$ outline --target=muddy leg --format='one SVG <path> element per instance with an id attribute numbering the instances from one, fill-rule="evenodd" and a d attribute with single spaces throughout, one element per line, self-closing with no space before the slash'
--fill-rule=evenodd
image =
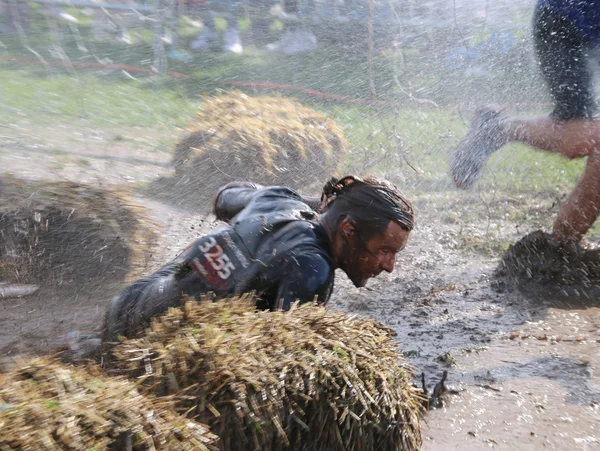
<path id="1" fill-rule="evenodd" d="M 583 119 L 564 122 L 559 122 L 551 117 L 539 117 L 537 118 L 508 118 L 503 123 L 505 133 L 510 141 L 522 142 L 538 149 L 560 154 L 570 159 L 581 158 L 591 155 L 600 144 L 600 121 Z"/>
<path id="2" fill-rule="evenodd" d="M 560 211 L 554 225 L 554 238 L 558 241 L 562 241 L 572 239 L 579 241 L 594 223 L 598 216 L 600 211 L 600 150 L 595 150 L 589 155 L 584 174 Z"/>

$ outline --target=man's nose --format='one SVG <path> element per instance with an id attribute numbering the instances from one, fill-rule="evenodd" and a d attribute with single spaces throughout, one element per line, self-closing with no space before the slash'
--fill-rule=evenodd
<path id="1" fill-rule="evenodd" d="M 389 273 L 392 273 L 394 269 L 395 265 L 395 256 L 391 256 L 384 259 L 381 264 L 381 268 L 385 271 Z"/>

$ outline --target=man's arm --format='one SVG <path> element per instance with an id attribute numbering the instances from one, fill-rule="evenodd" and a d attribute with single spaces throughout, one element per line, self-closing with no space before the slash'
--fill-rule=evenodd
<path id="1" fill-rule="evenodd" d="M 247 206 L 254 196 L 257 191 L 263 187 L 255 183 L 242 181 L 243 182 L 232 182 L 225 185 L 219 189 L 213 200 L 213 214 L 219 219 L 228 222 L 236 215 Z"/>
<path id="2" fill-rule="evenodd" d="M 333 271 L 330 264 L 321 256 L 317 254 L 315 255 L 304 255 L 291 258 L 283 267 L 281 271 L 284 275 L 279 286 L 276 299 L 276 305 L 272 306 L 272 310 L 289 310 L 292 304 L 298 300 L 301 304 L 315 301 L 319 303 L 325 303 L 329 300 L 333 283 Z"/>
<path id="3" fill-rule="evenodd" d="M 228 222 L 248 205 L 258 190 L 265 188 L 261 185 L 246 181 L 239 182 L 230 182 L 219 189 L 213 200 L 213 214 L 219 219 Z M 302 196 L 302 201 L 308 205 L 312 209 L 318 212 L 320 208 L 321 201 L 320 197 Z"/>

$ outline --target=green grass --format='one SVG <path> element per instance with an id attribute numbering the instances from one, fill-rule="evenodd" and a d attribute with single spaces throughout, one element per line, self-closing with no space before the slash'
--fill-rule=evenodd
<path id="1" fill-rule="evenodd" d="M 544 190 L 553 190 L 566 192 L 571 190 L 583 172 L 586 160 L 582 159 L 574 160 L 569 160 L 559 155 L 535 150 L 525 145 L 510 145 L 502 149 L 491 157 L 488 163 L 488 169 L 482 181 L 499 186 L 508 191 L 525 192 L 538 192 Z"/>
<path id="2" fill-rule="evenodd" d="M 322 108 L 332 116 L 344 131 L 352 146 L 352 151 L 347 166 L 361 162 L 378 159 L 377 155 L 383 153 L 394 154 L 396 147 L 392 129 L 394 125 L 404 144 L 403 151 L 406 158 L 382 158 L 382 163 L 372 166 L 375 171 L 385 173 L 390 178 L 411 183 L 421 190 L 450 189 L 447 162 L 450 151 L 466 133 L 467 127 L 456 113 L 450 111 L 405 109 L 397 112 L 379 112 L 359 107 L 336 106 Z M 585 160 L 569 160 L 559 155 L 534 150 L 525 145 L 513 144 L 504 147 L 490 158 L 481 178 L 481 186 L 514 193 L 531 193 L 550 190 L 558 194 L 570 191 L 583 172 Z M 418 175 L 409 167 L 408 162 L 418 170 Z"/>
<path id="3" fill-rule="evenodd" d="M 370 89 L 365 42 L 360 35 L 348 44 L 322 45 L 314 52 L 292 56 L 267 52 L 262 43 L 253 43 L 251 36 L 243 33 L 244 53 L 240 55 L 206 51 L 190 51 L 193 61 L 186 63 L 169 60 L 169 70 L 186 73 L 195 77 L 190 83 L 177 80 L 177 84 L 190 95 L 222 87 L 218 80 L 233 80 L 284 83 L 352 97 L 370 98 Z M 449 71 L 442 66 L 443 54 L 437 55 L 430 49 L 407 48 L 402 50 L 404 63 L 400 64 L 399 55 L 389 51 L 376 54 L 373 59 L 374 86 L 379 100 L 409 100 L 405 93 L 410 90 L 416 97 L 429 99 L 439 104 L 454 105 L 459 102 L 489 102 L 532 101 L 540 94 L 531 83 L 531 74 L 521 69 L 504 70 L 501 62 L 496 63 L 499 76 L 494 79 L 466 79 L 462 73 Z M 29 45 L 49 61 L 57 61 L 53 49 L 56 44 L 72 61 L 82 63 L 109 59 L 112 63 L 149 67 L 153 64 L 154 56 L 152 46 L 153 31 L 151 25 L 133 27 L 128 31 L 134 43 L 130 45 L 94 41 L 90 27 L 78 26 L 78 34 L 62 23 L 56 33 L 31 30 L 27 33 Z M 6 54 L 35 59 L 16 35 L 5 35 L 2 40 Z M 181 36 L 180 47 L 187 50 L 193 36 L 191 32 Z M 280 38 L 282 30 L 271 32 L 270 42 Z M 76 45 L 80 38 L 88 51 L 83 51 Z"/>
<path id="4" fill-rule="evenodd" d="M 0 115 L 3 121 L 26 118 L 40 124 L 64 123 L 72 119 L 84 119 L 94 126 L 158 126 L 172 127 L 185 122 L 193 113 L 194 105 L 191 100 L 183 97 L 177 91 L 164 89 L 154 89 L 150 80 L 135 81 L 126 79 L 118 81 L 108 78 L 104 80 L 91 74 L 81 73 L 76 77 L 61 73 L 48 76 L 36 69 L 23 68 L 19 70 L 0 70 Z"/>

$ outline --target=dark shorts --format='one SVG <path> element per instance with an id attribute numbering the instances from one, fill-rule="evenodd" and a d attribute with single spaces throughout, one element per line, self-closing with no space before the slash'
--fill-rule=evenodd
<path id="1" fill-rule="evenodd" d="M 592 72 L 590 65 L 591 52 L 594 48 L 593 42 L 581 33 L 575 25 L 568 19 L 557 14 L 546 8 L 537 6 L 534 16 L 533 31 L 535 47 L 542 73 L 548 86 L 554 102 L 554 110 L 551 116 L 560 121 L 566 121 L 576 119 L 588 119 L 593 117 L 597 108 L 593 93 Z"/>

